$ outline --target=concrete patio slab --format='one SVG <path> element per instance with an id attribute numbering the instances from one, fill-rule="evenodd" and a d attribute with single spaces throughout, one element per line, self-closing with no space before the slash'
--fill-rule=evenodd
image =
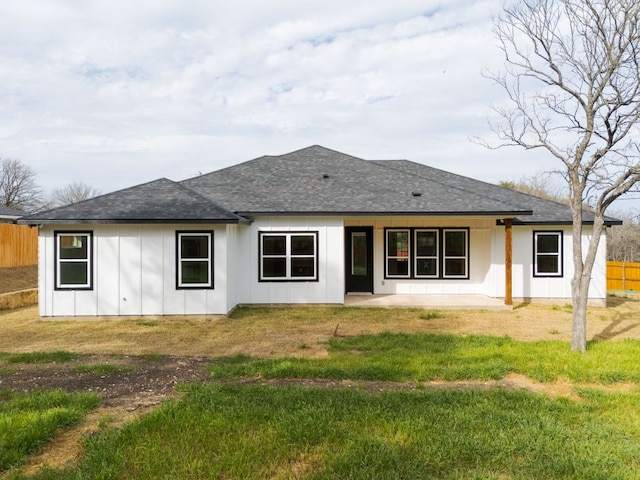
<path id="1" fill-rule="evenodd" d="M 344 300 L 344 306 L 365 307 L 404 307 L 438 309 L 459 309 L 512 310 L 512 306 L 505 305 L 503 299 L 493 298 L 481 295 L 420 295 L 398 294 L 387 295 L 375 294 L 346 294 Z"/>

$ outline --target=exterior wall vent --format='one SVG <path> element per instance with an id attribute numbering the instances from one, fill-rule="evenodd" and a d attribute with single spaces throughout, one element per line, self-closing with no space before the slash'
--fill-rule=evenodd
<path id="1" fill-rule="evenodd" d="M 413 191 L 412 194 L 414 197 L 418 197 L 422 196 L 422 192 L 420 191 Z"/>

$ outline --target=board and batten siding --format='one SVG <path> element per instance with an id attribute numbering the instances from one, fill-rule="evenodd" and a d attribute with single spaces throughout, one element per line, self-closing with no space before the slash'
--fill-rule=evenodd
<path id="1" fill-rule="evenodd" d="M 534 226 L 517 226 L 513 226 L 513 264 L 512 268 L 513 282 L 513 297 L 517 299 L 554 300 L 571 300 L 571 281 L 574 269 L 573 264 L 573 235 L 571 226 L 538 225 Z M 563 231 L 563 277 L 534 277 L 533 272 L 534 254 L 533 239 L 534 231 Z M 606 236 L 603 232 L 600 242 L 592 274 L 592 278 L 589 293 L 589 300 L 592 305 L 604 305 L 606 301 Z M 495 290 L 490 296 L 503 297 L 505 292 L 504 277 L 504 227 L 496 226 L 493 234 L 492 267 L 491 276 L 494 280 Z M 588 248 L 590 226 L 584 225 L 583 252 Z"/>
<path id="2" fill-rule="evenodd" d="M 237 304 L 344 304 L 344 233 L 342 217 L 298 217 L 294 216 L 268 217 L 255 217 L 252 224 L 247 226 L 241 225 L 235 229 L 235 241 L 231 242 L 229 247 L 233 252 L 230 256 L 230 268 L 233 272 L 235 283 L 235 300 Z M 260 231 L 269 232 L 318 232 L 318 281 L 259 281 L 259 235 Z"/>
<path id="3" fill-rule="evenodd" d="M 39 265 L 40 316 L 115 316 L 214 314 L 226 314 L 230 309 L 227 296 L 227 243 L 226 226 L 190 225 L 82 225 L 71 228 L 64 226 L 49 226 L 41 228 L 39 240 Z M 93 290 L 56 290 L 54 275 L 55 248 L 54 231 L 93 231 Z M 176 230 L 214 230 L 214 289 L 176 289 Z"/>

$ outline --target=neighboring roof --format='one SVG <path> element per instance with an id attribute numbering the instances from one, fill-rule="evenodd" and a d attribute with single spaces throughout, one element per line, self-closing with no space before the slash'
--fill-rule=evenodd
<path id="1" fill-rule="evenodd" d="M 25 214 L 23 211 L 10 207 L 0 205 L 0 218 L 13 220 L 24 215 Z"/>
<path id="2" fill-rule="evenodd" d="M 167 179 L 158 180 L 70 205 L 23 217 L 17 223 L 32 224 L 106 223 L 249 223 L 248 217 L 263 215 L 416 215 L 512 217 L 515 224 L 571 224 L 571 212 L 568 206 L 405 160 L 368 161 L 319 146 L 313 146 L 280 156 L 265 156 L 177 183 Z M 593 221 L 593 214 L 584 212 L 585 223 Z M 608 225 L 622 222 L 607 217 Z"/>
<path id="3" fill-rule="evenodd" d="M 17 223 L 26 224 L 59 224 L 82 223 L 245 223 L 246 220 L 220 207 L 193 191 L 173 181 L 163 178 L 158 180 L 86 200 L 73 204 L 38 213 L 21 218 Z"/>
<path id="4" fill-rule="evenodd" d="M 456 185 L 447 185 L 435 180 L 317 146 L 313 146 L 295 152 L 278 156 L 264 156 L 241 164 L 180 182 L 185 186 L 198 192 L 215 203 L 244 216 L 275 214 L 300 215 L 356 215 L 360 214 L 425 215 L 456 215 L 519 216 L 532 214 L 530 206 L 505 196 L 488 196 L 475 191 L 476 180 L 469 179 Z"/>

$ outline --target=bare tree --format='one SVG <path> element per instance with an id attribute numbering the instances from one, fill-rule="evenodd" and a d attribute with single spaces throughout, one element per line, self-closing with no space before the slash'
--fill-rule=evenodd
<path id="1" fill-rule="evenodd" d="M 607 232 L 607 259 L 610 261 L 627 262 L 640 262 L 640 226 L 638 223 L 638 212 L 623 212 L 621 213 L 615 213 L 614 216 L 622 220 L 624 224 L 611 227 Z"/>
<path id="2" fill-rule="evenodd" d="M 568 203 L 568 198 L 567 194 L 554 184 L 550 179 L 548 174 L 543 173 L 530 177 L 522 176 L 518 181 L 502 181 L 498 182 L 499 186 L 524 193 L 560 203 Z"/>
<path id="3" fill-rule="evenodd" d="M 573 323 L 571 349 L 586 352 L 586 311 L 590 279 L 604 223 L 605 212 L 612 202 L 635 187 L 640 178 L 640 137 L 639 132 L 640 110 L 640 3 L 636 0 L 520 0 L 512 6 L 505 6 L 495 25 L 494 31 L 505 58 L 504 72 L 486 74 L 507 92 L 510 106 L 496 109 L 499 120 L 491 125 L 504 146 L 512 145 L 530 149 L 544 150 L 560 162 L 559 171 L 568 184 L 573 223 L 574 274 L 572 279 Z M 594 219 L 590 241 L 582 250 L 583 206 L 585 202 L 593 206 Z"/>
<path id="4" fill-rule="evenodd" d="M 65 186 L 65 187 L 53 190 L 50 199 L 50 207 L 56 207 L 74 203 L 100 195 L 101 192 L 95 188 L 82 182 L 75 181 Z"/>
<path id="5" fill-rule="evenodd" d="M 0 204 L 6 206 L 16 208 L 27 212 L 31 212 L 40 208 L 42 204 L 42 189 L 36 184 L 36 172 L 28 166 L 16 159 L 2 159 L 0 162 Z"/>

